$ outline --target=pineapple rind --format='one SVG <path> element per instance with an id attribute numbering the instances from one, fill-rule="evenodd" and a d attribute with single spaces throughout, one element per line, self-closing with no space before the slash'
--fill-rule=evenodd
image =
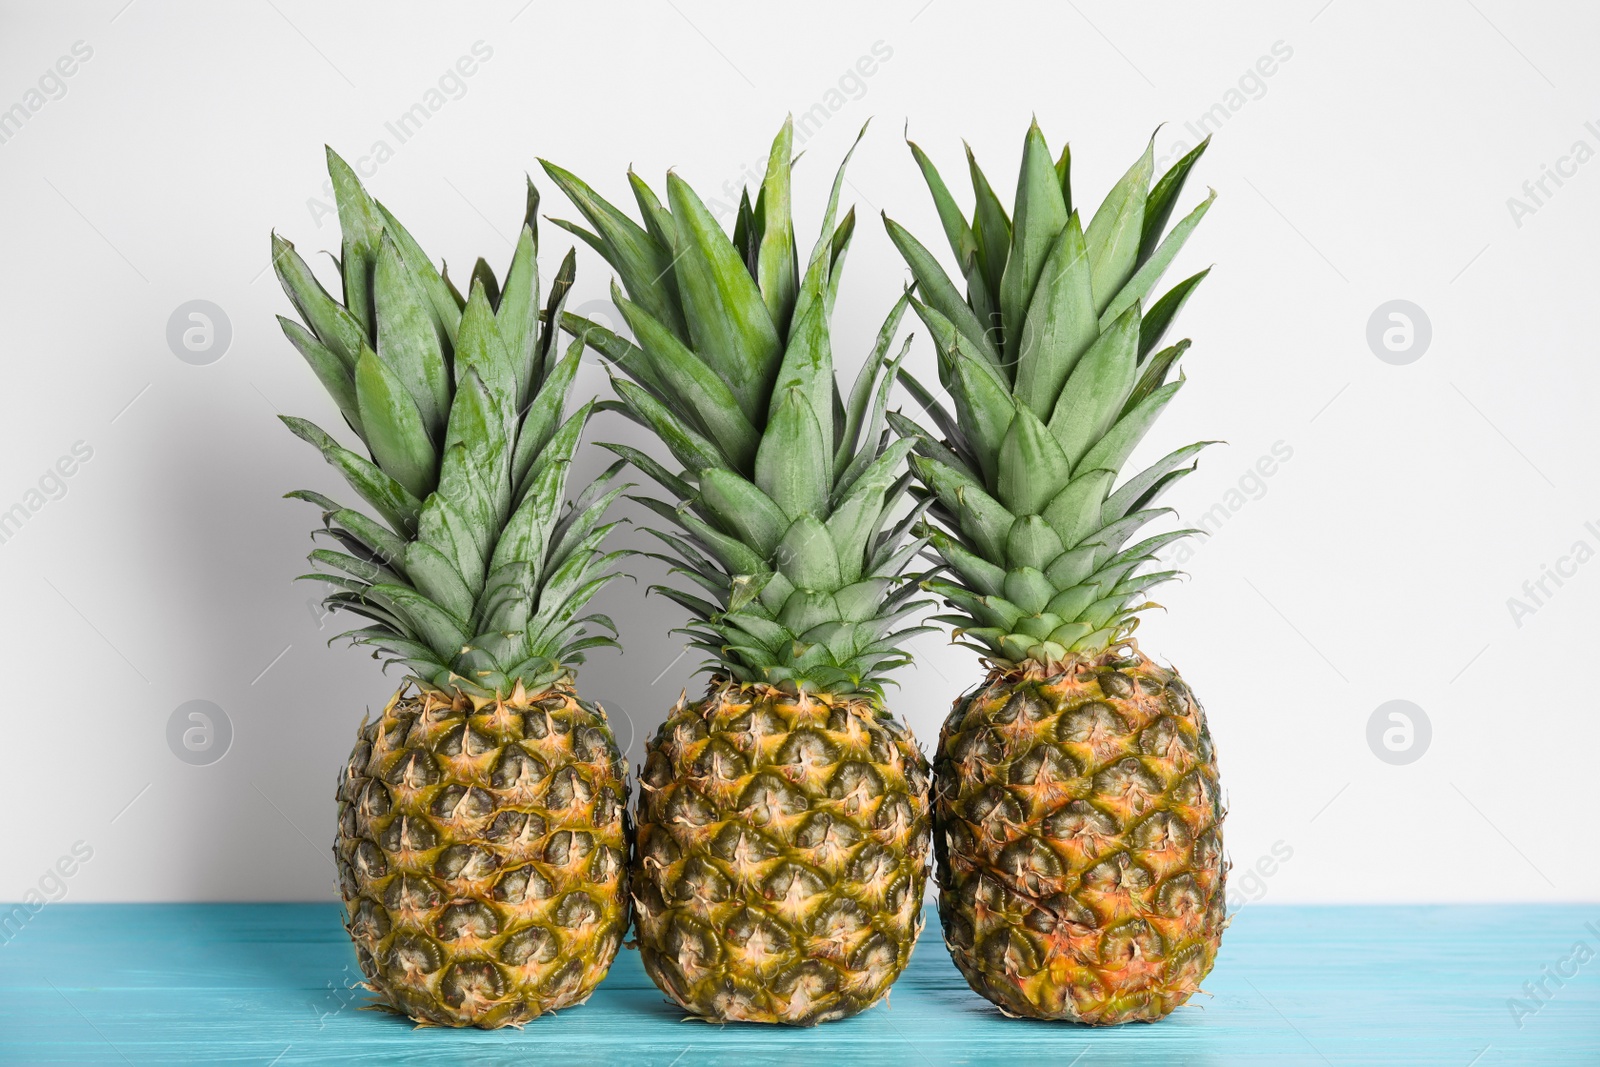
<path id="1" fill-rule="evenodd" d="M 1059 671 L 996 669 L 981 687 L 956 703 L 942 731 L 934 766 L 939 904 L 947 948 L 972 988 L 1012 1015 L 1101 1025 L 1160 1019 L 1191 998 L 1212 967 L 1227 918 L 1218 764 L 1203 710 L 1177 674 L 1138 655 L 1119 660 L 1115 654 Z"/>
<path id="2" fill-rule="evenodd" d="M 602 709 L 579 700 L 568 686 L 486 703 L 400 689 L 377 720 L 365 723 L 339 784 L 336 856 L 346 925 L 367 981 L 383 1002 L 422 1023 L 490 1028 L 519 1024 L 586 999 L 606 974 L 630 923 L 627 884 L 627 770 Z"/>
<path id="3" fill-rule="evenodd" d="M 637 941 L 645 968 L 660 988 L 690 1014 L 710 1019 L 808 1026 L 853 1015 L 881 999 L 906 965 L 923 925 L 922 905 L 929 857 L 928 762 L 906 729 L 885 714 L 875 700 L 790 693 L 769 685 L 718 679 L 700 702 L 680 701 L 649 744 L 640 783 L 637 859 L 632 881 Z"/>

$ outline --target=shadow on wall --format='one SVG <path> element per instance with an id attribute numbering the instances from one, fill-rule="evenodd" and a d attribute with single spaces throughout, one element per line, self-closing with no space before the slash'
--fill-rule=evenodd
<path id="1" fill-rule="evenodd" d="M 312 506 L 281 498 L 289 488 L 310 487 L 350 497 L 336 473 L 280 426 L 270 402 L 245 389 L 257 407 L 232 410 L 202 402 L 201 394 L 218 386 L 203 376 L 242 372 L 239 367 L 215 367 L 161 385 L 180 394 L 169 406 L 183 417 L 161 419 L 161 397 L 147 414 L 161 426 L 138 469 L 142 508 L 118 530 L 146 577 L 140 586 L 161 590 L 161 615 L 146 621 L 164 628 L 164 661 L 143 666 L 153 683 L 128 712 L 137 715 L 156 753 L 147 762 L 154 804 L 182 822 L 170 845 L 172 892 L 187 899 L 306 898 L 308 883 L 323 889 L 315 898 L 331 899 L 338 887 L 331 857 L 335 782 L 365 711 L 379 709 L 398 683 L 364 653 L 326 649 L 327 638 L 360 622 L 342 618 L 318 619 L 312 585 L 292 581 L 310 568 L 304 560 L 320 518 Z"/>

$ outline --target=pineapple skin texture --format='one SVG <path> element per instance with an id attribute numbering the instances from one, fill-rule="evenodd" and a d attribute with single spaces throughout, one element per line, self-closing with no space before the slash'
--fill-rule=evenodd
<path id="1" fill-rule="evenodd" d="M 601 708 L 580 702 L 569 687 L 559 686 L 532 696 L 475 705 L 466 697 L 400 689 L 376 721 L 364 723 L 337 790 L 339 827 L 335 849 L 347 928 L 369 986 L 382 1006 L 433 1026 L 516 1027 L 547 1012 L 584 1002 L 607 973 L 628 927 L 626 768 Z"/>
<path id="2" fill-rule="evenodd" d="M 949 952 L 972 988 L 1010 1015 L 1100 1025 L 1159 1020 L 1192 997 L 1213 965 L 1227 916 L 1218 765 L 1203 710 L 1179 675 L 1139 655 L 1131 662 L 1110 657 L 1048 676 L 1040 666 L 994 671 L 982 687 L 957 701 L 943 728 L 935 761 L 935 814 L 940 913 Z"/>
<path id="3" fill-rule="evenodd" d="M 693 704 L 681 698 L 648 746 L 640 783 L 637 848 L 632 876 L 637 942 L 645 969 L 664 993 L 693 1016 L 712 1020 L 812 1025 L 853 1015 L 882 999 L 907 964 L 924 922 L 922 906 L 930 851 L 929 764 L 909 732 L 869 699 L 788 693 L 770 685 L 716 680 L 706 698 Z"/>

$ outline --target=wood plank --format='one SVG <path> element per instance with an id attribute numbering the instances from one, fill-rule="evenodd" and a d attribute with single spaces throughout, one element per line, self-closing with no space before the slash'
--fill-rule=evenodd
<path id="1" fill-rule="evenodd" d="M 628 950 L 589 1004 L 537 1021 L 520 1033 L 417 1029 L 391 1015 L 359 1010 L 367 994 L 347 988 L 359 977 L 335 907 L 324 904 L 194 905 L 62 905 L 47 906 L 0 946 L 0 1063 L 34 1065 L 75 1063 L 263 1065 L 469 1062 L 488 1065 L 615 1063 L 646 1065 L 814 1063 L 825 1057 L 850 1065 L 987 1063 L 1077 1065 L 1109 1063 L 1330 1064 L 1354 1062 L 1436 1064 L 1600 1064 L 1600 907 L 1249 907 L 1237 917 L 1203 997 L 1162 1023 L 1101 1030 L 1007 1019 L 967 988 L 942 948 L 935 916 L 889 1003 L 846 1021 L 808 1030 L 686 1022 L 663 1000 Z M 1508 1002 L 1570 957 L 1581 941 L 1597 956 L 1583 965 L 1518 1025 Z"/>

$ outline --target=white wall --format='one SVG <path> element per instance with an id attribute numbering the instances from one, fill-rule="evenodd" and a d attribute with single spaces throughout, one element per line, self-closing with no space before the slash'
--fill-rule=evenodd
<path id="1" fill-rule="evenodd" d="M 670 165 L 709 192 L 760 161 L 784 112 L 836 105 L 797 172 L 803 226 L 814 225 L 833 165 L 866 117 L 877 116 L 845 190 L 863 217 L 833 329 L 851 372 L 905 275 L 875 216 L 884 207 L 935 243 L 938 224 L 899 135 L 905 121 L 966 197 L 959 139 L 968 138 L 1007 198 L 1030 112 L 1054 145 L 1071 138 L 1079 200 L 1096 201 L 1162 120 L 1161 154 L 1214 104 L 1226 118 L 1187 199 L 1221 192 L 1181 265 L 1218 265 L 1184 315 L 1190 382 L 1151 447 L 1226 438 L 1170 502 L 1218 527 L 1140 633 L 1147 648 L 1181 666 L 1213 716 L 1231 808 L 1227 839 L 1236 865 L 1293 850 L 1250 894 L 1277 902 L 1600 898 L 1600 854 L 1585 846 L 1597 723 L 1592 664 L 1600 563 L 1586 562 L 1535 605 L 1521 589 L 1581 542 L 1585 559 L 1600 548 L 1594 322 L 1600 163 L 1588 162 L 1515 218 L 1507 200 L 1583 141 L 1585 159 L 1600 148 L 1600 81 L 1590 56 L 1600 20 L 1592 5 L 1322 0 L 1220 4 L 805 3 L 782 19 L 733 2 L 564 5 L 516 0 L 446 15 L 438 5 L 103 3 L 5 6 L 0 22 L 0 105 L 42 104 L 0 148 L 0 302 L 5 324 L 0 509 L 21 501 L 78 441 L 93 454 L 0 548 L 6 758 L 0 898 L 18 898 L 79 841 L 93 852 L 67 883 L 71 900 L 332 899 L 332 788 L 358 720 L 393 687 L 360 653 L 323 647 L 337 620 L 318 621 L 300 573 L 314 509 L 278 498 L 291 487 L 336 488 L 336 476 L 273 417 L 287 411 L 335 424 L 331 406 L 271 318 L 289 307 L 266 268 L 272 227 L 310 251 L 337 247 L 336 220 L 319 214 L 324 141 L 357 161 L 380 138 L 395 149 L 369 185 L 462 274 L 480 252 L 503 267 L 521 214 L 521 175 L 549 155 L 624 200 L 628 164 L 656 182 Z M 680 616 L 639 586 L 608 597 L 629 652 L 595 659 L 583 688 L 615 706 L 632 753 L 695 671 L 667 631 Z M 949 699 L 979 676 L 976 661 L 926 637 L 894 703 L 930 747 Z M 205 767 L 180 762 L 166 740 L 174 709 L 197 698 L 224 708 L 234 733 L 225 758 Z M 224 358 L 203 367 L 179 361 L 165 340 L 169 315 L 194 298 L 221 306 L 233 330 Z M 1397 297 L 1426 309 L 1432 346 L 1405 367 L 1379 361 L 1365 339 L 1373 310 Z M 1393 698 L 1424 708 L 1433 736 L 1422 759 L 1390 766 L 1368 749 L 1368 718 Z M 493 54 L 406 144 L 385 129 L 480 40 Z M 78 41 L 91 51 L 54 100 L 25 94 Z M 607 274 L 585 253 L 577 302 L 603 298 Z M 845 76 L 876 45 L 893 53 L 859 84 Z M 1257 484 L 1246 473 L 1275 448 L 1293 453 Z M 570 242 L 546 227 L 547 267 Z M 1240 78 L 1277 49 L 1270 78 Z M 573 214 L 543 181 L 551 213 Z M 1537 610 L 1513 619 L 1509 596 Z M 579 388 L 605 387 L 591 366 Z"/>

